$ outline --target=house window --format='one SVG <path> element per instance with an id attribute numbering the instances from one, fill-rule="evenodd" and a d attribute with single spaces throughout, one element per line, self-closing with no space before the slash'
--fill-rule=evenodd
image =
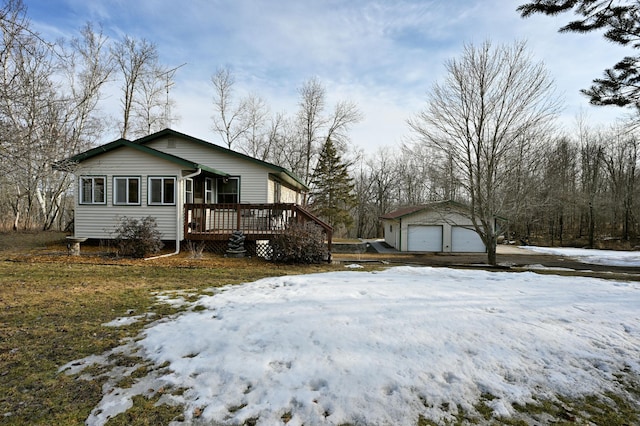
<path id="1" fill-rule="evenodd" d="M 213 179 L 211 178 L 205 178 L 204 203 L 210 204 L 213 203 Z"/>
<path id="2" fill-rule="evenodd" d="M 192 179 L 186 179 L 185 182 L 185 203 L 193 203 L 194 201 L 194 183 Z"/>
<path id="3" fill-rule="evenodd" d="M 80 178 L 80 204 L 106 204 L 105 187 L 106 178 L 103 176 L 95 177 L 84 176 Z"/>
<path id="4" fill-rule="evenodd" d="M 114 177 L 114 184 L 113 188 L 114 190 L 113 201 L 114 205 L 140 205 L 140 177 Z"/>
<path id="5" fill-rule="evenodd" d="M 149 177 L 148 204 L 151 205 L 175 205 L 175 193 L 176 181 L 175 177 Z"/>
<path id="6" fill-rule="evenodd" d="M 217 203 L 226 204 L 234 204 L 239 203 L 239 178 L 218 178 L 217 181 Z"/>
<path id="7" fill-rule="evenodd" d="M 274 181 L 274 202 L 276 203 L 280 203 L 282 198 L 282 194 L 281 183 L 276 181 L 275 183 Z"/>

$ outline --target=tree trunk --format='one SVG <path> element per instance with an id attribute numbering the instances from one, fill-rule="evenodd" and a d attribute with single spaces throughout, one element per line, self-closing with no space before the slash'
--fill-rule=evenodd
<path id="1" fill-rule="evenodd" d="M 588 230 L 589 248 L 593 248 L 594 247 L 595 239 L 595 225 L 594 210 L 593 205 L 590 201 L 589 206 L 589 219 Z"/>
<path id="2" fill-rule="evenodd" d="M 487 261 L 489 265 L 493 266 L 497 266 L 497 240 L 496 235 L 492 234 L 487 236 Z"/>

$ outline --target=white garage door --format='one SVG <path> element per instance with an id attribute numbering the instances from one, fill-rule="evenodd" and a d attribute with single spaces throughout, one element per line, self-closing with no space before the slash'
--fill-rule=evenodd
<path id="1" fill-rule="evenodd" d="M 417 251 L 440 252 L 442 251 L 442 226 L 409 225 L 408 230 L 407 241 L 408 251 Z"/>
<path id="2" fill-rule="evenodd" d="M 458 226 L 454 226 L 452 229 L 452 252 L 486 252 L 485 246 L 480 237 L 473 229 Z"/>

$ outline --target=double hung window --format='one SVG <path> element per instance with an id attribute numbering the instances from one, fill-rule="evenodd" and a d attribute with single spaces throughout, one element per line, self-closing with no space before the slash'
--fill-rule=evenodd
<path id="1" fill-rule="evenodd" d="M 186 179 L 185 182 L 185 203 L 194 203 L 194 183 L 193 179 Z"/>
<path id="2" fill-rule="evenodd" d="M 82 176 L 80 179 L 79 204 L 106 204 L 106 178 L 103 176 Z"/>
<path id="3" fill-rule="evenodd" d="M 140 177 L 114 177 L 113 196 L 113 201 L 114 205 L 140 205 Z"/>
<path id="4" fill-rule="evenodd" d="M 205 203 L 209 204 L 213 203 L 213 196 L 214 192 L 213 185 L 213 179 L 211 178 L 205 178 L 204 199 Z"/>
<path id="5" fill-rule="evenodd" d="M 175 193 L 176 193 L 176 177 L 149 177 L 148 184 L 148 205 L 175 205 L 176 201 Z"/>

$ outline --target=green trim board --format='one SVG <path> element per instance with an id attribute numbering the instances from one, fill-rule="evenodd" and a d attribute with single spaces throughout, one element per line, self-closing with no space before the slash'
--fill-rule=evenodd
<path id="1" fill-rule="evenodd" d="M 229 177 L 228 173 L 170 154 L 124 139 L 119 139 L 114 141 L 75 155 L 54 164 L 54 169 L 64 170 L 71 164 L 77 164 L 89 159 L 99 156 L 119 148 L 126 147 L 131 148 L 150 155 L 160 158 L 190 169 L 199 169 L 223 177 Z"/>
<path id="2" fill-rule="evenodd" d="M 272 169 L 275 175 L 279 177 L 285 181 L 306 191 L 310 190 L 303 181 L 292 172 L 280 166 L 264 161 L 255 158 L 227 148 L 185 134 L 171 129 L 166 129 L 136 140 L 133 142 L 143 146 L 152 141 L 166 137 L 172 137 L 181 138 L 201 145 L 213 150 L 216 150 L 260 165 Z"/>

